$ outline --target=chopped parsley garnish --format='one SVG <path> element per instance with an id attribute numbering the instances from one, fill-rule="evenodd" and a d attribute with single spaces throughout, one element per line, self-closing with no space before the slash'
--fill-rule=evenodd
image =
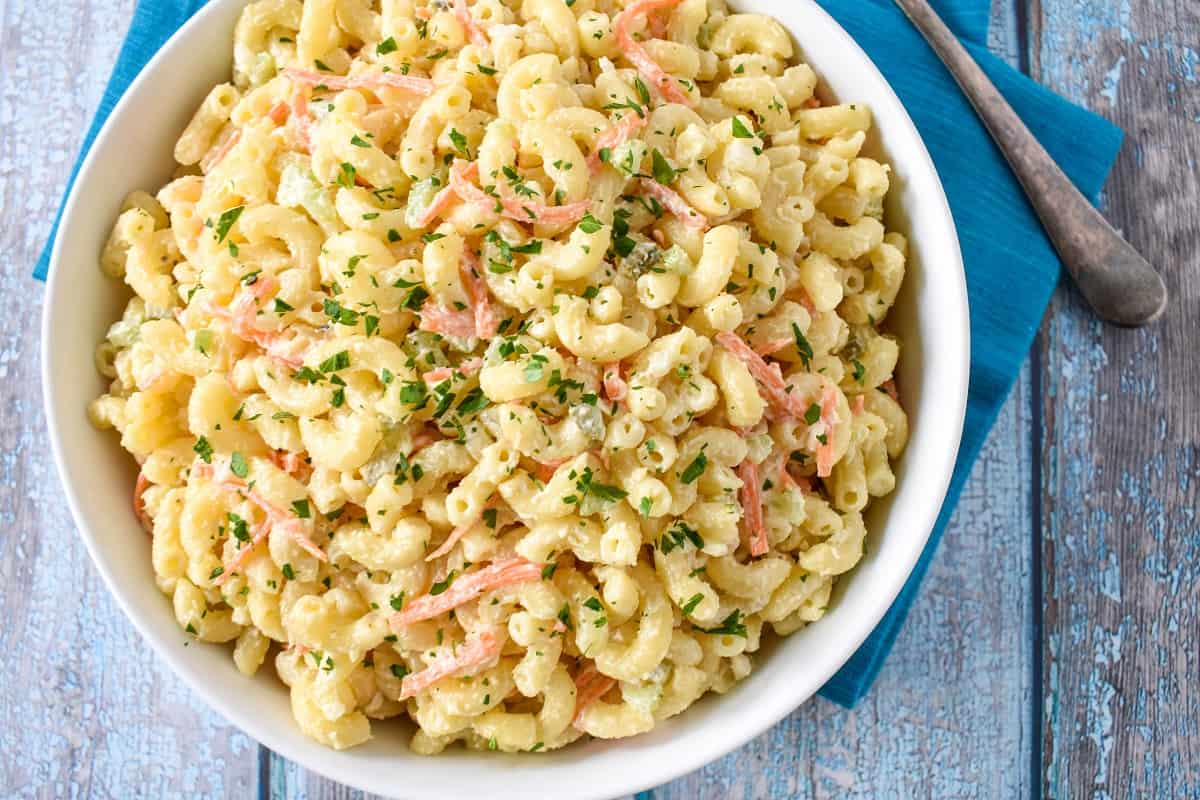
<path id="1" fill-rule="evenodd" d="M 276 296 L 273 301 L 273 310 L 277 315 L 281 316 L 286 313 L 295 309 L 290 304 Z"/>
<path id="2" fill-rule="evenodd" d="M 348 352 L 343 350 L 338 352 L 322 361 L 319 365 L 320 371 L 324 373 L 335 372 L 350 367 L 350 358 Z"/>
<path id="3" fill-rule="evenodd" d="M 392 595 L 389 600 L 389 604 L 393 610 L 398 611 L 402 610 L 404 599 L 404 592 L 402 591 L 397 595 Z"/>
<path id="4" fill-rule="evenodd" d="M 220 216 L 217 223 L 214 234 L 218 243 L 220 243 L 224 241 L 233 225 L 237 220 L 245 209 L 245 205 L 239 205 L 223 212 Z"/>
<path id="5" fill-rule="evenodd" d="M 294 580 L 296 576 L 293 568 L 290 563 L 284 563 L 281 568 L 282 573 L 286 579 L 290 580 Z"/>
<path id="6" fill-rule="evenodd" d="M 372 146 L 370 142 L 367 141 L 355 134 L 352 137 L 350 141 L 351 145 L 362 148 L 368 148 Z"/>
<path id="7" fill-rule="evenodd" d="M 638 95 L 639 99 L 643 105 L 648 106 L 651 104 L 651 97 L 648 89 L 640 77 L 634 77 L 634 85 Z"/>
<path id="8" fill-rule="evenodd" d="M 398 45 L 393 37 L 389 37 L 381 42 L 376 46 L 376 51 L 377 55 L 385 55 L 395 51 L 398 49 Z"/>
<path id="9" fill-rule="evenodd" d="M 234 475 L 240 478 L 246 478 L 248 474 L 248 464 L 244 456 L 239 452 L 234 451 L 231 457 L 230 468 Z"/>
<path id="10" fill-rule="evenodd" d="M 809 406 L 803 417 L 806 424 L 811 425 L 815 424 L 819 420 L 821 412 L 820 404 L 814 403 Z"/>
<path id="11" fill-rule="evenodd" d="M 589 213 L 586 213 L 578 225 L 585 233 L 590 234 L 597 232 L 603 227 L 603 223 L 602 223 Z"/>
<path id="12" fill-rule="evenodd" d="M 704 540 L 699 533 L 681 520 L 677 520 L 674 525 L 663 534 L 659 541 L 659 548 L 665 555 L 675 549 L 684 547 L 689 542 L 699 550 L 705 546 Z"/>
<path id="13" fill-rule="evenodd" d="M 805 337 L 796 323 L 792 323 L 792 330 L 796 345 L 803 365 L 807 368 L 814 356 L 814 352 L 811 345 Z"/>
<path id="14" fill-rule="evenodd" d="M 652 175 L 657 182 L 664 185 L 670 185 L 675 179 L 677 172 L 670 164 L 659 150 L 656 147 L 652 152 Z"/>
<path id="15" fill-rule="evenodd" d="M 729 616 L 725 618 L 719 626 L 710 629 L 698 628 L 701 631 L 713 635 L 732 635 L 747 638 L 747 630 L 745 625 L 741 620 L 741 610 L 735 609 Z"/>
<path id="16" fill-rule="evenodd" d="M 465 136 L 455 128 L 451 128 L 448 135 L 456 151 L 461 154 L 464 158 L 468 159 L 472 158 L 468 147 L 468 142 Z"/>
<path id="17" fill-rule="evenodd" d="M 700 477 L 705 470 L 708 463 L 707 457 L 702 450 L 684 470 L 680 476 L 681 480 L 684 484 L 690 484 Z"/>
<path id="18" fill-rule="evenodd" d="M 357 176 L 356 168 L 351 164 L 343 161 L 340 165 L 336 183 L 345 188 L 354 188 Z"/>
<path id="19" fill-rule="evenodd" d="M 569 607 L 565 602 L 557 613 L 557 619 L 567 628 L 574 631 L 574 627 L 570 617 Z"/>
<path id="20" fill-rule="evenodd" d="M 210 330 L 202 329 L 196 331 L 194 337 L 194 349 L 206 356 L 211 352 L 214 342 L 214 333 Z"/>
<path id="21" fill-rule="evenodd" d="M 545 365 L 548 361 L 546 356 L 539 354 L 532 354 L 523 370 L 523 374 L 524 378 L 527 383 L 534 383 L 539 381 L 543 378 Z"/>
<path id="22" fill-rule="evenodd" d="M 423 381 L 418 381 L 414 382 L 406 382 L 401 386 L 399 398 L 402 403 L 410 405 L 417 405 L 425 403 L 428 397 L 428 389 L 426 385 Z"/>
<path id="23" fill-rule="evenodd" d="M 359 319 L 359 313 L 352 310 L 345 308 L 337 301 L 331 298 L 325 298 L 323 305 L 323 309 L 326 316 L 332 321 L 336 323 L 349 326 L 353 326 L 357 324 Z"/>
<path id="24" fill-rule="evenodd" d="M 475 387 L 467 393 L 458 405 L 456 410 L 460 416 L 465 416 L 477 413 L 487 407 L 489 400 L 479 387 Z"/>
<path id="25" fill-rule="evenodd" d="M 695 609 L 703 600 L 703 595 L 700 593 L 696 593 L 681 606 L 682 613 L 686 615 L 692 613 Z"/>
<path id="26" fill-rule="evenodd" d="M 453 570 L 441 581 L 435 582 L 430 589 L 430 595 L 439 595 L 447 590 L 457 576 L 457 570 Z"/>
<path id="27" fill-rule="evenodd" d="M 311 384 L 317 383 L 323 380 L 323 375 L 307 366 L 303 366 L 294 373 L 292 377 L 299 381 Z"/>
<path id="28" fill-rule="evenodd" d="M 754 134 L 743 124 L 739 118 L 735 116 L 731 119 L 732 135 L 735 138 L 754 138 Z"/>
<path id="29" fill-rule="evenodd" d="M 575 486 L 579 494 L 573 494 L 563 498 L 564 502 L 570 504 L 582 504 L 589 495 L 606 502 L 614 502 L 624 499 L 628 493 L 624 490 L 617 487 L 596 482 L 591 467 L 586 467 L 576 478 Z"/>
<path id="30" fill-rule="evenodd" d="M 311 513 L 308 499 L 300 499 L 292 502 L 291 507 L 296 516 L 302 519 L 310 518 Z"/>
<path id="31" fill-rule="evenodd" d="M 853 378 L 858 383 L 862 385 L 865 374 L 865 368 L 863 364 L 856 359 L 852 360 L 853 370 Z"/>
<path id="32" fill-rule="evenodd" d="M 227 520 L 230 532 L 233 537 L 240 542 L 248 542 L 250 539 L 247 521 L 236 514 L 232 512 L 227 512 Z"/>
<path id="33" fill-rule="evenodd" d="M 415 285 L 401 304 L 402 308 L 416 311 L 420 310 L 424 303 L 429 297 L 429 293 L 424 286 Z"/>

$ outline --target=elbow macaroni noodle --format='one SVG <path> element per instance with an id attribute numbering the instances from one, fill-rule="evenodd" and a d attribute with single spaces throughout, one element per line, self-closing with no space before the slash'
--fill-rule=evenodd
<path id="1" fill-rule="evenodd" d="M 883 223 L 890 167 L 860 152 L 872 119 L 865 105 L 821 103 L 813 70 L 795 61 L 791 37 L 773 18 L 729 12 L 722 0 L 456 0 L 255 0 L 235 29 L 233 80 L 211 90 L 174 149 L 181 170 L 156 196 L 134 192 L 117 220 L 100 265 L 135 294 L 96 351 L 97 368 L 112 384 L 88 409 L 97 428 L 114 428 L 139 465 L 133 508 L 152 539 L 152 566 L 183 630 L 204 642 L 231 642 L 236 668 L 249 675 L 269 660 L 287 686 L 300 729 L 331 748 L 348 748 L 369 739 L 373 720 L 406 715 L 418 724 L 412 750 L 432 754 L 453 743 L 496 751 L 549 751 L 581 738 L 633 736 L 747 675 L 765 625 L 783 636 L 824 615 L 835 579 L 863 558 L 868 502 L 891 492 L 909 428 L 893 384 L 900 343 L 883 328 L 904 277 L 908 243 Z"/>

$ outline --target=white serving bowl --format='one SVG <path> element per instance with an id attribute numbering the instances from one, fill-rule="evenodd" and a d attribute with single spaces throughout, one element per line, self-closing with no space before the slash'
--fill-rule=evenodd
<path id="1" fill-rule="evenodd" d="M 876 122 L 869 146 L 894 167 L 887 222 L 910 238 L 912 258 L 906 283 L 889 323 L 904 341 L 898 383 L 911 420 L 912 439 L 899 465 L 897 492 L 871 509 L 868 555 L 840 584 L 836 600 L 823 620 L 764 648 L 751 675 L 725 696 L 710 696 L 648 734 L 625 740 L 581 742 L 554 753 L 514 756 L 453 750 L 434 758 L 411 755 L 404 742 L 411 731 L 396 723 L 375 722 L 376 738 L 347 752 L 332 752 L 303 736 L 292 719 L 287 692 L 268 665 L 252 680 L 236 671 L 227 646 L 186 646 L 168 601 L 155 587 L 148 541 L 130 509 L 136 467 L 112 434 L 94 431 L 85 415 L 86 404 L 106 387 L 93 366 L 93 350 L 123 306 L 128 290 L 102 274 L 97 260 L 125 195 L 135 189 L 157 190 L 173 173 L 173 143 L 210 87 L 230 77 L 233 27 L 245 0 L 213 0 L 173 37 L 141 73 L 105 124 L 80 172 L 64 213 L 50 268 L 42 333 L 44 397 L 54 455 L 74 518 L 95 563 L 127 615 L 164 660 L 217 711 L 269 748 L 323 775 L 372 792 L 408 798 L 487 797 L 607 798 L 658 785 L 704 765 L 761 733 L 810 697 L 855 651 L 893 602 L 921 553 L 943 501 L 959 443 L 968 387 L 968 310 L 962 262 L 952 218 L 935 168 L 909 116 L 873 64 L 842 28 L 811 0 L 734 0 L 737 10 L 772 14 L 793 32 L 805 60 L 818 72 L 825 97 L 868 103 Z"/>

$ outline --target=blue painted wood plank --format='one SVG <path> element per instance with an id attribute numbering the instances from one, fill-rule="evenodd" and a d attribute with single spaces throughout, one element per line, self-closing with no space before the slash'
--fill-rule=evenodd
<path id="1" fill-rule="evenodd" d="M 1047 797 L 1200 797 L 1200 525 L 1195 518 L 1200 492 L 1200 371 L 1192 347 L 1200 320 L 1200 280 L 1194 267 L 1200 232 L 1196 223 L 1200 186 L 1195 167 L 1200 155 L 1199 8 L 1192 2 L 1042 0 L 1031 53 L 1036 74 L 1052 87 L 1116 120 L 1130 135 L 1107 191 L 1106 213 L 1165 275 L 1174 298 L 1165 319 L 1149 330 L 1123 331 L 1098 325 L 1071 288 L 1060 290 L 1044 333 L 1044 431 L 1042 496 L 1047 519 L 1043 548 L 1046 636 L 1044 746 L 1044 790 Z"/>
<path id="2" fill-rule="evenodd" d="M 29 423 L 38 416 L 35 345 L 21 319 L 11 316 L 0 323 L 0 518 L 7 532 L 0 542 L 0 585 L 30 588 L 0 596 L 6 623 L 0 630 L 0 650 L 29 653 L 15 680 L 0 685 L 0 718 L 28 721 L 0 733 L 0 793 L 88 796 L 246 796 L 261 788 L 275 797 L 350 797 L 359 795 L 273 757 L 267 786 L 258 787 L 257 747 L 210 712 L 153 658 L 107 596 L 72 531 L 45 453 L 44 432 Z M 657 791 L 654 797 L 909 796 L 1023 796 L 1029 792 L 1021 766 L 1030 746 L 1026 714 L 1029 689 L 1028 518 L 1028 381 L 1022 380 L 1020 394 L 1004 411 L 910 621 L 875 692 L 853 713 L 816 701 L 741 751 Z M 87 116 L 94 105 L 132 8 L 131 0 L 97 0 L 77 14 L 75 4 L 57 1 L 1 5 L 0 94 L 0 193 L 6 209 L 19 209 L 24 219 L 47 220 Z M 5 224 L 0 235 L 3 286 L 13 297 L 33 290 L 23 277 L 44 233 L 32 226 Z M 29 96 L 52 98 L 43 107 L 29 106 Z"/>

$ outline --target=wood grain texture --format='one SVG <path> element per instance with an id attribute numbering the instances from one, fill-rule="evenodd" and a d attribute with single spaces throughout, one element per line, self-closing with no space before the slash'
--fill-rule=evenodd
<path id="1" fill-rule="evenodd" d="M 1200 797 L 1200 526 L 1195 515 L 1200 492 L 1200 365 L 1192 351 L 1200 319 L 1199 223 L 1200 185 L 1195 167 L 1200 155 L 1200 5 L 1191 0 L 1080 4 L 1071 0 L 1041 0 L 1030 7 L 1032 74 L 1052 88 L 1109 116 L 1126 130 L 1129 138 L 1108 185 L 1105 212 L 1138 249 L 1164 270 L 1173 297 L 1165 318 L 1147 331 L 1116 330 L 1095 323 L 1072 288 L 1060 289 L 1042 333 L 1040 358 L 1044 439 L 1041 446 L 1045 607 L 1044 793 L 1048 797 Z"/>
<path id="2" fill-rule="evenodd" d="M 0 647 L 6 667 L 0 694 L 0 797 L 244 797 L 257 787 L 257 744 L 216 717 L 155 657 L 110 598 L 73 528 L 50 457 L 40 401 L 37 320 L 41 286 L 29 277 L 83 133 L 97 103 L 132 12 L 133 0 L 83 4 L 62 0 L 0 3 L 0 290 L 15 312 L 0 315 L 0 585 Z"/>
<path id="3" fill-rule="evenodd" d="M 1109 210 L 1131 239 L 1158 263 L 1175 263 L 1170 279 L 1177 300 L 1164 324 L 1143 334 L 1100 330 L 1068 290 L 1057 299 L 1034 366 L 1000 416 L 905 629 L 874 691 L 852 712 L 816 700 L 740 751 L 653 792 L 655 798 L 878 797 L 1025 797 L 1045 788 L 1047 796 L 1197 796 L 1197 525 L 1194 514 L 1200 465 L 1195 394 L 1200 380 L 1190 346 L 1200 300 L 1194 266 L 1181 259 L 1197 251 L 1197 22 L 1191 0 L 1179 0 L 1160 11 L 1148 0 L 1091 0 L 1084 15 L 1068 0 L 1032 7 L 1035 75 L 1123 123 L 1132 139 L 1109 191 L 1124 197 Z M 0 316 L 0 652 L 10 655 L 0 690 L 0 796 L 361 798 L 262 749 L 211 712 L 156 659 L 110 599 L 74 532 L 50 461 L 38 393 L 36 336 L 21 313 Z M 128 22 L 134 0 L 0 0 L 0 251 L 0 287 L 9 298 L 39 297 L 41 288 L 27 277 Z M 1029 534 L 1043 518 L 1047 670 L 1034 674 L 1036 598 Z M 997 0 L 992 49 L 1013 59 L 1021 53 L 1010 0 Z M 1045 718 L 1031 725 L 1042 681 L 1048 689 Z M 1040 751 L 1045 765 L 1028 769 Z"/>

